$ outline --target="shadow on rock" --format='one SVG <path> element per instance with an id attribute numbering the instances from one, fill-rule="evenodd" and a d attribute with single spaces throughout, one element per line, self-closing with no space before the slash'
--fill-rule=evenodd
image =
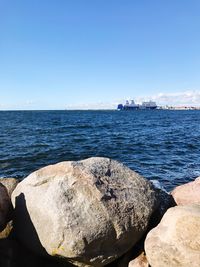
<path id="1" fill-rule="evenodd" d="M 63 265 L 49 258 L 46 258 L 38 256 L 31 252 L 16 240 L 5 239 L 1 239 L 3 240 L 0 240 L 0 266 L 3 267 L 54 267 L 71 266 L 69 265 Z"/>
<path id="2" fill-rule="evenodd" d="M 128 267 L 130 261 L 138 257 L 144 250 L 144 236 L 140 241 L 135 244 L 128 252 L 123 255 L 118 259 L 111 263 L 105 266 L 110 267 Z"/>
<path id="3" fill-rule="evenodd" d="M 28 211 L 26 205 L 26 201 L 23 193 L 21 193 L 16 199 L 15 205 L 13 230 L 11 232 L 8 238 L 0 240 L 0 266 L 5 267 L 53 267 L 72 266 L 71 264 L 60 262 L 60 260 L 56 258 L 56 259 L 48 255 L 48 254 L 42 245 L 40 241 L 36 230 L 32 222 Z M 23 237 L 19 237 L 19 233 L 23 233 Z M 21 239 L 24 243 L 22 245 Z M 22 227 L 26 224 L 26 227 Z M 18 232 L 21 227 L 22 229 Z"/>
<path id="4" fill-rule="evenodd" d="M 157 193 L 157 196 L 159 200 L 159 207 L 155 210 L 150 219 L 149 224 L 148 230 L 147 233 L 149 231 L 160 223 L 161 220 L 166 211 L 170 208 L 176 206 L 173 196 L 160 189 L 156 189 Z"/>
<path id="5" fill-rule="evenodd" d="M 26 206 L 26 202 L 25 197 L 23 193 L 20 194 L 20 195 L 16 197 L 15 202 L 14 219 L 13 236 L 17 238 L 18 240 L 22 241 L 25 246 L 27 246 L 27 248 L 31 247 L 31 250 L 40 255 L 49 257 L 46 251 L 43 247 L 40 241 L 36 230 L 33 224 Z M 23 231 L 23 236 L 19 236 L 19 232 L 21 234 Z M 22 226 L 26 225 L 26 227 Z"/>

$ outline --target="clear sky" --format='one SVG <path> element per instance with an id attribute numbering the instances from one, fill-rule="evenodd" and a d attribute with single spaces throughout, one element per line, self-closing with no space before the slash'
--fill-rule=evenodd
<path id="1" fill-rule="evenodd" d="M 0 109 L 49 109 L 71 107 L 101 107 L 112 104 L 128 97 L 136 99 L 151 98 L 161 102 L 165 99 L 172 101 L 178 98 L 182 99 L 186 96 L 188 103 L 200 104 L 200 0 L 194 0 L 42 0 L 28 1 L 24 0 L 0 0 Z"/>

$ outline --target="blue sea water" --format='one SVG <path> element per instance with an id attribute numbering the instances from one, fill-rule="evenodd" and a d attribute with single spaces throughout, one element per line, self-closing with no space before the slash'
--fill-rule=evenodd
<path id="1" fill-rule="evenodd" d="M 148 179 L 159 180 L 166 189 L 170 190 L 175 186 L 189 181 L 200 175 L 200 111 L 179 111 L 156 110 L 152 111 L 52 111 L 0 111 L 0 177 L 12 177 L 23 178 L 35 170 L 44 166 L 66 160 L 79 160 L 94 156 L 103 156 L 112 158 L 122 162 Z"/>

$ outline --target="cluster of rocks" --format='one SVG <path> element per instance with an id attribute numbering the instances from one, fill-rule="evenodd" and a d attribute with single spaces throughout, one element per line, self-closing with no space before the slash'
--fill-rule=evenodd
<path id="1" fill-rule="evenodd" d="M 7 267 L 47 267 L 74 266 L 87 267 L 91 266 L 98 267 L 102 266 L 117 267 L 172 267 L 176 266 L 185 267 L 191 266 L 196 267 L 200 265 L 200 179 L 177 188 L 170 194 L 158 189 L 149 181 L 120 163 L 111 159 L 98 157 L 79 161 L 63 162 L 45 167 L 31 174 L 18 184 L 18 180 L 11 178 L 0 178 L 0 266 Z"/>

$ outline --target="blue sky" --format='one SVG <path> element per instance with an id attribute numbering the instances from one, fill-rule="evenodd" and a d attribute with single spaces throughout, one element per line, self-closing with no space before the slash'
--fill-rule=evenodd
<path id="1" fill-rule="evenodd" d="M 57 109 L 79 107 L 93 108 L 114 106 L 116 102 L 129 98 L 140 100 L 151 98 L 161 103 L 168 102 L 176 104 L 200 104 L 200 15 L 200 0 L 194 0 L 94 0 L 36 0 L 32 1 L 22 0 L 0 0 L 0 109 Z"/>

